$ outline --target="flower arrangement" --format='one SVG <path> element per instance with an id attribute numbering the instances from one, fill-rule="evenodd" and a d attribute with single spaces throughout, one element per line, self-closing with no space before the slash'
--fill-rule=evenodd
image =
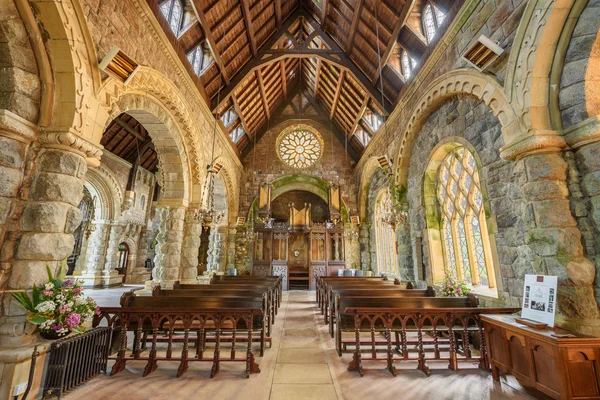
<path id="1" fill-rule="evenodd" d="M 81 333 L 85 331 L 84 323 L 100 310 L 91 297 L 84 298 L 80 281 L 68 279 L 64 281 L 64 266 L 57 277 L 53 276 L 51 269 L 47 266 L 47 270 L 49 282 L 43 285 L 37 285 L 32 288 L 31 299 L 26 292 L 12 294 L 15 299 L 28 311 L 27 320 L 31 323 L 39 326 L 42 336 L 58 338 L 67 334 L 72 331 Z"/>
<path id="2" fill-rule="evenodd" d="M 436 291 L 440 296 L 445 297 L 466 297 L 471 290 L 466 282 L 461 280 L 458 280 L 451 276 L 446 276 L 442 282 L 438 285 L 436 285 Z"/>

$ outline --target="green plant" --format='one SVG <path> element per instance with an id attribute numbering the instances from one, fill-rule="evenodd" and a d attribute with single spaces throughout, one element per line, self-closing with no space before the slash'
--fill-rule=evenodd
<path id="1" fill-rule="evenodd" d="M 442 297 L 466 297 L 471 290 L 471 289 L 465 281 L 458 280 L 451 276 L 446 276 L 443 281 L 439 284 L 435 286 L 437 294 Z"/>
<path id="2" fill-rule="evenodd" d="M 55 332 L 60 335 L 66 334 L 71 330 L 77 332 L 85 331 L 84 323 L 92 317 L 94 312 L 98 312 L 98 308 L 93 298 L 83 298 L 83 291 L 80 281 L 75 281 L 70 279 L 64 280 L 65 265 L 63 262 L 58 275 L 54 276 L 48 264 L 46 267 L 49 281 L 43 285 L 36 285 L 32 288 L 31 297 L 25 292 L 11 294 L 28 312 L 27 319 L 31 324 L 39 325 L 41 332 Z"/>

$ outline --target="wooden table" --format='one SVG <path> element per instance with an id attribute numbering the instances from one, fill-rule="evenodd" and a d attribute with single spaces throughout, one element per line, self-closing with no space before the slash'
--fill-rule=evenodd
<path id="1" fill-rule="evenodd" d="M 493 379 L 499 381 L 499 370 L 513 374 L 524 387 L 533 388 L 555 399 L 600 399 L 600 338 L 585 335 L 556 328 L 536 329 L 517 323 L 514 316 L 492 315 L 482 315 L 489 360 L 491 364 Z M 552 334 L 571 334 L 571 337 L 554 337 Z"/>

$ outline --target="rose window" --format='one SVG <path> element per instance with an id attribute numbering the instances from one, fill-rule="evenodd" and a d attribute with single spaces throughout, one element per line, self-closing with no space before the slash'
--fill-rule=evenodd
<path id="1" fill-rule="evenodd" d="M 323 147 L 320 138 L 310 131 L 298 129 L 290 132 L 286 134 L 279 140 L 278 147 L 279 156 L 284 163 L 295 168 L 306 168 L 312 166 L 321 156 Z"/>

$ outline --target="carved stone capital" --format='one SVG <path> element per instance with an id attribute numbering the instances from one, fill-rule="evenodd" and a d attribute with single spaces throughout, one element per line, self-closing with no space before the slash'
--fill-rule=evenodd
<path id="1" fill-rule="evenodd" d="M 569 128 L 564 130 L 564 136 L 566 141 L 571 148 L 576 149 L 600 141 L 600 118 L 596 115 L 585 120 Z"/>
<path id="2" fill-rule="evenodd" d="M 564 138 L 555 131 L 547 130 L 539 130 L 537 131 L 531 131 L 522 138 L 518 138 L 501 148 L 501 158 L 508 160 L 518 160 L 533 154 L 546 153 L 554 153 L 559 152 L 566 148 L 567 144 Z"/>
<path id="3" fill-rule="evenodd" d="M 102 146 L 94 144 L 70 131 L 54 131 L 44 130 L 39 133 L 39 141 L 44 147 L 51 148 L 56 148 L 79 153 L 87 159 L 88 166 L 95 167 L 100 166 L 100 158 L 102 154 Z"/>

